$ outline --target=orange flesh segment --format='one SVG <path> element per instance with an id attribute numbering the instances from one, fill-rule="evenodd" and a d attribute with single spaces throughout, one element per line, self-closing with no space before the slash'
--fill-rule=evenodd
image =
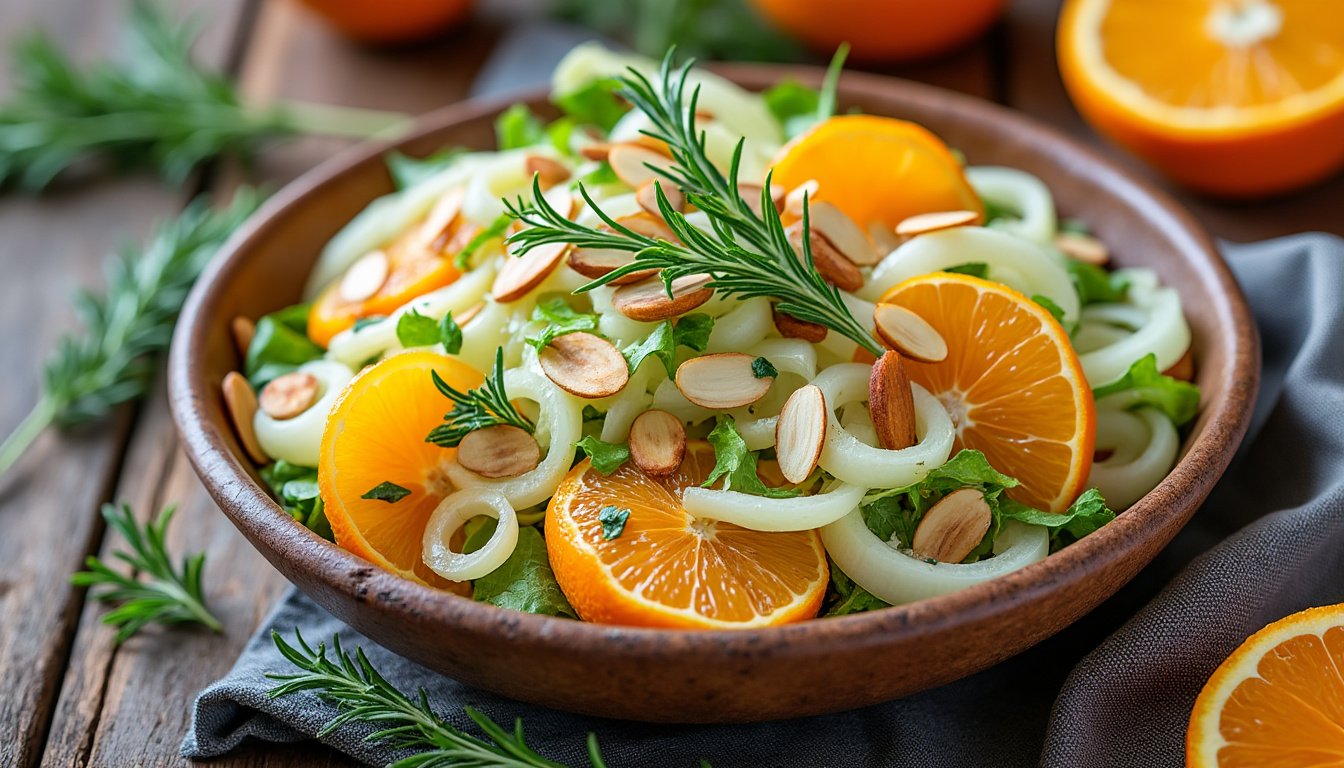
<path id="1" fill-rule="evenodd" d="M 694 519 L 681 507 L 681 492 L 704 481 L 714 464 L 713 451 L 703 442 L 692 443 L 680 470 L 667 478 L 650 477 L 628 463 L 609 476 L 600 475 L 586 460 L 572 470 L 554 496 L 547 511 L 546 536 L 552 567 L 567 597 L 584 620 L 602 623 L 691 628 L 765 626 L 812 618 L 818 609 L 829 577 L 824 554 L 816 532 L 767 533 L 748 530 L 731 524 Z M 598 514 L 609 505 L 631 511 L 622 535 L 606 541 Z"/>
<path id="2" fill-rule="evenodd" d="M 876 221 L 893 229 L 900 221 L 917 214 L 954 210 L 971 210 L 983 215 L 983 204 L 966 179 L 959 163 L 942 141 L 918 124 L 892 118 L 866 115 L 850 115 L 831 118 L 791 141 L 779 151 L 774 161 L 772 182 L 790 190 L 812 179 L 819 183 L 815 199 L 832 203 L 863 228 Z"/>
<path id="3" fill-rule="evenodd" d="M 424 440 L 431 429 L 439 425 L 450 406 L 432 384 L 431 371 L 437 371 L 446 382 L 462 391 L 481 385 L 482 374 L 455 359 L 429 352 L 409 352 L 394 356 L 364 371 L 351 382 L 334 407 L 323 434 L 319 472 L 320 492 L 338 544 L 386 569 L 421 582 L 442 587 L 451 585 L 425 566 L 421 558 L 423 533 L 431 513 L 451 488 L 442 469 L 455 455 L 456 449 L 442 448 Z M 412 492 L 395 503 L 360 497 L 386 480 Z"/>
<path id="4" fill-rule="evenodd" d="M 951 354 L 937 364 L 905 360 L 907 374 L 943 401 L 959 430 L 954 450 L 966 448 L 982 451 L 993 467 L 1019 480 L 1020 486 L 1009 491 L 1010 497 L 1050 512 L 1064 510 L 1085 487 L 1094 449 L 1095 415 L 1092 395 L 1067 335 L 1046 309 L 1006 286 L 967 276 L 941 273 L 912 279 L 894 287 L 881 300 L 908 308 L 928 321 L 946 340 Z"/>

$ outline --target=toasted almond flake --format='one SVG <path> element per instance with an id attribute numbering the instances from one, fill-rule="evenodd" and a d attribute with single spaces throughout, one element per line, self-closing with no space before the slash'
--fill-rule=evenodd
<path id="1" fill-rule="evenodd" d="M 231 336 L 240 360 L 245 360 L 255 334 L 255 323 L 248 318 L 241 316 L 235 316 L 230 324 Z"/>
<path id="2" fill-rule="evenodd" d="M 800 483 L 807 479 L 816 467 L 825 442 L 828 424 L 826 403 L 823 391 L 817 386 L 809 384 L 794 391 L 782 407 L 776 425 L 776 449 L 779 469 L 786 480 L 795 484 Z"/>
<path id="3" fill-rule="evenodd" d="M 589 399 L 608 397 L 621 391 L 629 381 L 628 364 L 618 349 L 609 341 L 591 333 L 577 332 L 556 337 L 539 354 L 539 363 L 546 376 L 560 388 L 578 397 Z"/>
<path id="4" fill-rule="evenodd" d="M 651 238 L 674 243 L 681 243 L 679 239 L 662 219 L 645 212 L 638 213 L 618 218 L 615 221 L 622 226 L 638 234 Z M 603 225 L 599 228 L 610 232 L 610 227 Z"/>
<path id="5" fill-rule="evenodd" d="M 739 184 L 739 193 L 743 200 L 754 213 L 759 216 L 764 212 L 761 206 L 763 185 L 747 183 Z M 785 196 L 785 189 L 779 185 L 772 184 L 770 190 L 771 201 L 776 211 L 780 211 L 783 207 Z"/>
<path id="6" fill-rule="evenodd" d="M 573 270 L 586 277 L 597 279 L 633 261 L 635 257 L 629 252 L 610 249 L 586 248 L 575 248 L 568 255 L 568 264 Z M 649 269 L 636 271 L 612 280 L 610 284 L 620 286 L 639 282 L 655 274 L 657 270 Z"/>
<path id="7" fill-rule="evenodd" d="M 874 363 L 869 384 L 869 405 L 870 413 L 881 447 L 891 450 L 899 450 L 913 445 L 917 442 L 912 391 L 900 353 L 888 350 Z"/>
<path id="8" fill-rule="evenodd" d="M 569 169 L 563 164 L 551 158 L 540 155 L 528 155 L 525 161 L 526 172 L 529 178 L 537 176 L 543 189 L 547 189 L 568 180 L 571 175 Z"/>
<path id="9" fill-rule="evenodd" d="M 902 241 L 896 234 L 894 230 L 882 221 L 870 221 L 868 227 L 868 234 L 883 257 L 901 245 Z"/>
<path id="10" fill-rule="evenodd" d="M 269 464 L 270 458 L 262 448 L 255 434 L 254 419 L 258 409 L 258 401 L 250 384 L 242 374 L 232 370 L 224 377 L 221 387 L 226 410 L 242 447 L 249 457 L 257 464 Z"/>
<path id="11" fill-rule="evenodd" d="M 973 488 L 963 488 L 946 495 L 925 513 L 914 534 L 911 548 L 916 555 L 946 563 L 961 563 L 978 546 L 983 539 L 992 521 L 991 511 L 981 491 Z"/>
<path id="12" fill-rule="evenodd" d="M 669 298 L 661 278 L 655 276 L 638 283 L 622 286 L 613 293 L 612 302 L 616 309 L 631 319 L 643 322 L 657 322 L 682 315 L 706 303 L 713 296 L 713 290 L 705 286 L 713 279 L 707 275 L 689 275 L 673 279 L 672 284 L 672 297 Z"/>
<path id="13" fill-rule="evenodd" d="M 454 226 L 459 218 L 462 205 L 465 198 L 465 187 L 456 187 L 444 193 L 435 204 L 421 226 L 419 236 L 423 247 L 434 252 L 442 252 L 453 238 Z"/>
<path id="14" fill-rule="evenodd" d="M 303 413 L 316 402 L 320 386 L 317 378 L 310 373 L 298 371 L 294 371 L 278 377 L 267 383 L 260 393 L 259 400 L 261 411 L 274 420 L 281 421 L 293 418 Z"/>
<path id="15" fill-rule="evenodd" d="M 791 218 L 798 218 L 802 217 L 804 200 L 806 196 L 810 209 L 820 188 L 818 180 L 809 179 L 788 192 L 784 199 L 784 214 Z"/>
<path id="16" fill-rule="evenodd" d="M 634 143 L 624 143 L 611 146 L 607 160 L 616 176 L 624 183 L 633 189 L 638 189 L 645 181 L 664 178 L 650 167 L 666 169 L 672 167 L 673 161 L 667 156 L 649 147 Z"/>
<path id="17" fill-rule="evenodd" d="M 460 313 L 454 316 L 454 321 L 461 329 L 468 324 L 476 317 L 485 306 L 484 302 L 479 302 Z"/>
<path id="18" fill-rule="evenodd" d="M 980 217 L 976 212 L 965 210 L 955 210 L 923 213 L 908 217 L 898 223 L 895 230 L 897 234 L 903 237 L 913 237 L 919 235 L 973 224 Z"/>
<path id="19" fill-rule="evenodd" d="M 851 292 L 856 291 L 863 286 L 864 278 L 856 265 L 840 253 L 822 236 L 815 230 L 810 230 L 809 237 L 814 266 L 820 275 L 838 288 Z M 786 231 L 798 257 L 803 259 L 802 242 L 802 221 L 789 225 Z"/>
<path id="20" fill-rule="evenodd" d="M 497 425 L 472 431 L 463 438 L 458 447 L 457 460 L 462 467 L 483 477 L 495 479 L 518 476 L 534 469 L 540 462 L 540 448 L 535 438 L 525 430 L 512 425 Z"/>
<path id="21" fill-rule="evenodd" d="M 939 362 L 947 358 L 948 349 L 945 339 L 924 318 L 910 310 L 895 304 L 878 303 L 874 312 L 875 328 L 880 339 L 889 347 L 912 359 L 928 363 Z"/>
<path id="22" fill-rule="evenodd" d="M 675 378 L 676 388 L 691 402 L 706 408 L 721 410 L 751 405 L 765 396 L 774 381 L 772 377 L 757 378 L 752 369 L 753 355 L 731 352 L 707 355 L 690 359 L 678 367 Z"/>
<path id="23" fill-rule="evenodd" d="M 657 476 L 670 475 L 679 468 L 685 456 L 687 445 L 685 428 L 681 421 L 668 412 L 654 409 L 640 414 L 631 424 L 628 441 L 631 459 L 638 468 L 647 474 Z"/>
<path id="24" fill-rule="evenodd" d="M 1079 261 L 1098 266 L 1103 266 L 1109 262 L 1109 250 L 1103 242 L 1096 238 L 1087 234 L 1072 232 L 1059 232 L 1053 240 L 1056 247 L 1067 255 Z"/>
<path id="25" fill-rule="evenodd" d="M 357 259 L 345 272 L 338 289 L 340 298 L 348 302 L 361 302 L 373 296 L 384 285 L 389 273 L 389 264 L 386 254 L 381 250 L 374 250 Z"/>
<path id="26" fill-rule="evenodd" d="M 837 207 L 825 201 L 819 201 L 809 206 L 809 224 L 813 232 L 820 234 L 842 255 L 855 265 L 862 266 L 871 266 L 877 263 L 882 256 L 861 228 Z"/>
<path id="27" fill-rule="evenodd" d="M 673 209 L 678 212 L 682 212 L 685 207 L 685 197 L 681 190 L 670 181 L 664 178 L 648 179 L 640 185 L 636 192 L 636 200 L 640 207 L 647 213 L 660 219 L 662 215 L 657 203 L 656 187 L 660 187 L 664 195 Z"/>
<path id="28" fill-rule="evenodd" d="M 802 339 L 811 343 L 820 343 L 826 338 L 828 330 L 825 326 L 807 321 L 800 320 L 780 311 L 776 308 L 772 310 L 773 321 L 776 328 L 783 337 Z"/>
<path id="29" fill-rule="evenodd" d="M 502 304 L 518 300 L 540 285 L 555 269 L 573 247 L 570 243 L 547 243 L 533 248 L 521 256 L 506 254 L 504 264 L 496 275 L 492 288 L 492 296 Z"/>
<path id="30" fill-rule="evenodd" d="M 545 191 L 542 195 L 546 202 L 562 216 L 572 220 L 578 212 L 578 202 L 572 191 L 563 187 L 555 187 Z"/>
<path id="31" fill-rule="evenodd" d="M 1181 358 L 1169 368 L 1162 374 L 1184 381 L 1193 381 L 1195 372 L 1195 368 L 1191 348 L 1187 348 Z"/>

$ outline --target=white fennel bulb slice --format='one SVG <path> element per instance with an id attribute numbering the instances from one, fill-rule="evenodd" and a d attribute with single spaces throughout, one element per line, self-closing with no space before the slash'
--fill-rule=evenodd
<path id="1" fill-rule="evenodd" d="M 519 533 L 519 524 L 514 508 L 503 494 L 491 488 L 475 488 L 454 492 L 443 499 L 432 513 L 425 530 L 422 542 L 422 560 L 437 574 L 448 580 L 462 582 L 480 578 L 495 570 L 505 562 L 515 549 Z M 454 533 L 469 520 L 479 515 L 495 518 L 497 522 L 494 533 L 481 548 L 469 554 L 454 552 L 449 543 Z"/>
<path id="2" fill-rule="evenodd" d="M 261 446 L 269 456 L 302 466 L 315 467 L 319 461 L 321 440 L 327 417 L 338 396 L 353 377 L 351 369 L 338 362 L 327 360 L 315 360 L 302 365 L 296 370 L 313 375 L 318 381 L 318 397 L 309 408 L 293 418 L 277 420 L 258 409 L 254 421 L 254 430 Z"/>
<path id="3" fill-rule="evenodd" d="M 784 498 L 771 498 L 727 490 L 717 490 L 694 487 L 683 492 L 683 507 L 696 517 L 727 522 L 752 530 L 773 532 L 811 530 L 833 523 L 848 514 L 859 505 L 868 489 L 841 482 L 833 482 L 829 488 L 815 495 Z"/>
<path id="4" fill-rule="evenodd" d="M 1156 288 L 1146 291 L 1131 287 L 1130 298 L 1132 304 L 1144 310 L 1138 314 L 1127 309 L 1125 314 L 1137 314 L 1133 322 L 1143 321 L 1133 332 L 1114 342 L 1080 355 L 1079 359 L 1089 383 L 1095 388 L 1111 382 L 1123 376 L 1134 362 L 1150 353 L 1155 354 L 1158 370 L 1165 370 L 1175 364 L 1189 347 L 1191 339 L 1190 329 L 1183 313 L 1179 294 L 1172 288 Z M 1089 307 L 1090 316 L 1098 317 L 1097 313 L 1106 311 L 1103 306 Z"/>
<path id="5" fill-rule="evenodd" d="M 1123 510 L 1140 499 L 1165 478 L 1175 461 L 1179 448 L 1179 435 L 1169 418 L 1161 411 L 1148 407 L 1140 408 L 1133 412 L 1115 409 L 1105 397 L 1098 403 L 1097 422 L 1097 448 L 1112 450 L 1111 456 L 1093 463 L 1087 483 L 1099 489 L 1112 509 Z"/>
<path id="6" fill-rule="evenodd" d="M 994 227 L 1032 241 L 1040 245 L 1052 245 L 1057 229 L 1057 218 L 1052 196 L 1047 186 L 1036 176 L 1015 168 L 996 166 L 978 166 L 966 168 L 966 178 L 983 200 L 1016 213 L 1019 219 L 999 221 Z"/>

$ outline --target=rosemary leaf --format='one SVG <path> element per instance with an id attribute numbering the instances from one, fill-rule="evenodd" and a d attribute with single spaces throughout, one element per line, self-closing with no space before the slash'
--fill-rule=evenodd
<path id="1" fill-rule="evenodd" d="M 501 425 L 515 426 L 531 433 L 535 430 L 533 424 L 518 412 L 508 398 L 503 382 L 503 349 L 498 348 L 493 370 L 482 386 L 464 393 L 447 384 L 435 371 L 430 373 L 437 389 L 454 404 L 454 408 L 444 418 L 444 423 L 433 429 L 425 440 L 444 447 L 456 447 L 467 434 L 478 429 Z"/>

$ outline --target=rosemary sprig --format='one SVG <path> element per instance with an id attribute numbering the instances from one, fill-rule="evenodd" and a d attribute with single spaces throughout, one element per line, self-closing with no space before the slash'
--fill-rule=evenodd
<path id="1" fill-rule="evenodd" d="M 454 403 L 454 409 L 444 416 L 445 423 L 433 429 L 425 440 L 444 447 L 457 446 L 466 435 L 475 430 L 498 425 L 509 425 L 523 429 L 530 433 L 534 431 L 532 423 L 517 411 L 505 392 L 503 381 L 503 349 L 498 348 L 493 370 L 482 386 L 463 393 L 445 382 L 436 372 L 431 372 L 434 383 L 438 391 Z"/>
<path id="2" fill-rule="evenodd" d="M 634 261 L 577 289 L 585 292 L 634 272 L 655 268 L 671 292 L 671 282 L 682 276 L 710 274 L 710 288 L 741 298 L 764 296 L 777 300 L 779 310 L 796 318 L 826 326 L 877 355 L 883 351 L 871 333 L 852 316 L 836 288 L 824 281 L 815 268 L 809 242 L 809 217 L 805 200 L 803 218 L 803 258 L 797 257 L 767 191 L 771 182 L 766 178 L 758 215 L 742 196 L 737 179 L 744 142 L 737 144 L 727 177 L 715 167 L 706 154 L 703 133 L 697 131 L 695 112 L 699 95 L 698 86 L 686 100 L 687 80 L 693 61 L 673 70 L 671 51 L 662 62 L 660 91 L 642 74 L 632 69 L 622 77 L 622 95 L 649 117 L 653 127 L 644 133 L 667 144 L 675 161 L 670 169 L 654 169 L 685 192 L 688 201 L 708 215 L 713 229 L 712 236 L 691 225 L 684 216 L 670 206 L 660 186 L 656 189 L 660 213 L 681 244 L 651 238 L 631 231 L 606 215 L 580 184 L 580 193 L 610 231 L 579 224 L 559 214 L 541 195 L 539 181 L 534 180 L 533 203 L 505 201 L 510 213 L 528 226 L 508 238 L 522 252 L 547 243 L 572 243 L 579 247 L 606 248 L 634 253 Z"/>
<path id="3" fill-rule="evenodd" d="M 302 671 L 295 674 L 266 673 L 266 677 L 282 683 L 267 693 L 274 699 L 309 690 L 338 707 L 340 713 L 320 729 L 320 738 L 351 722 L 374 723 L 382 728 L 366 737 L 366 741 L 379 742 L 394 749 L 411 750 L 416 753 L 393 763 L 389 768 L 448 768 L 452 766 L 473 766 L 505 768 L 566 768 L 561 764 L 545 758 L 526 745 L 521 720 L 516 721 L 511 733 L 481 713 L 469 707 L 464 710 L 487 738 L 477 738 L 451 725 L 433 711 L 423 688 L 414 701 L 397 689 L 376 670 L 359 647 L 353 657 L 344 651 L 337 635 L 331 640 L 334 659 L 328 658 L 325 642 L 313 649 L 295 629 L 295 645 L 291 645 L 273 630 L 272 639 L 281 654 Z M 589 733 L 587 743 L 590 768 L 606 768 L 594 734 Z"/>
<path id="4" fill-rule="evenodd" d="M 202 68 L 190 54 L 199 25 L 174 23 L 155 3 L 137 0 L 128 21 L 128 54 L 126 62 L 102 61 L 82 70 L 46 36 L 39 34 L 19 42 L 13 50 L 15 98 L 0 107 L 0 187 L 10 184 L 32 191 L 40 190 L 70 166 L 96 165 L 120 169 L 150 165 L 170 181 L 181 182 L 196 166 L 225 154 L 248 158 L 268 141 L 304 133 L 366 138 L 407 124 L 405 115 L 320 105 L 286 104 L 255 110 L 243 105 L 233 84 L 225 77 Z"/>
<path id="5" fill-rule="evenodd" d="M 184 558 L 180 571 L 175 569 L 166 549 L 166 529 L 175 511 L 173 506 L 166 507 L 157 518 L 141 525 L 128 505 L 103 504 L 102 515 L 110 528 L 119 532 L 129 545 L 131 551 L 114 551 L 113 556 L 131 567 L 141 578 L 119 572 L 94 555 L 84 561 L 88 570 L 72 574 L 71 582 L 77 586 L 100 588 L 91 595 L 96 601 L 121 603 L 118 607 L 103 616 L 102 622 L 120 628 L 115 639 L 119 644 L 150 623 L 167 624 L 195 622 L 219 633 L 223 627 L 205 606 L 201 578 L 205 555 L 201 553 Z"/>
<path id="6" fill-rule="evenodd" d="M 65 334 L 45 366 L 42 398 L 15 430 L 0 446 L 0 474 L 7 470 L 42 431 L 51 424 L 68 426 L 102 418 L 119 404 L 142 397 L 148 389 L 158 353 L 167 348 L 178 313 L 193 282 L 221 244 L 261 202 L 259 194 L 243 188 L 227 208 L 214 213 L 203 198 L 192 202 L 179 217 L 163 225 L 144 248 L 127 247 L 106 262 L 106 292 L 101 295 L 85 292 L 75 302 L 86 326 L 84 332 Z"/>

